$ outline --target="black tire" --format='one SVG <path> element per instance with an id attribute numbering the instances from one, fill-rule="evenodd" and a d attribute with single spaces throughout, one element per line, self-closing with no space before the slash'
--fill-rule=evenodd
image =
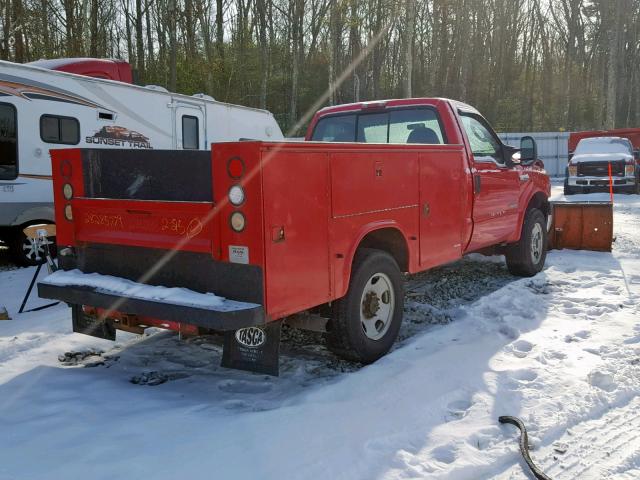
<path id="1" fill-rule="evenodd" d="M 362 248 L 355 255 L 348 291 L 346 295 L 334 303 L 326 337 L 328 348 L 342 358 L 367 364 L 374 362 L 388 352 L 396 340 L 403 316 L 404 294 L 403 278 L 399 268 L 393 257 L 384 251 Z M 370 320 L 374 322 L 376 329 L 381 322 L 383 326 L 378 333 L 382 338 L 373 339 L 365 333 L 365 324 L 361 319 L 361 315 L 371 315 Z M 372 288 L 380 279 L 389 287 L 389 291 L 393 290 L 392 294 L 383 294 L 380 299 L 373 291 L 365 292 L 365 288 Z M 375 315 L 379 310 L 380 302 L 389 304 L 389 314 L 387 323 L 377 320 Z M 369 294 L 374 295 L 366 305 L 362 297 Z M 376 310 L 371 314 L 372 302 Z M 387 302 L 384 302 L 384 295 L 387 295 Z"/>
<path id="2" fill-rule="evenodd" d="M 39 248 L 40 261 L 36 260 L 34 251 L 30 247 L 30 242 L 22 230 L 29 225 L 25 225 L 14 230 L 12 241 L 10 245 L 10 249 L 14 260 L 18 265 L 25 266 L 33 266 L 47 262 L 46 261 L 44 248 Z M 52 257 L 56 257 L 56 248 L 55 237 L 51 237 L 50 240 L 51 243 L 49 247 Z"/>
<path id="3" fill-rule="evenodd" d="M 527 277 L 533 276 L 542 270 L 544 266 L 546 258 L 548 242 L 546 224 L 546 217 L 540 210 L 532 208 L 527 211 L 523 222 L 520 241 L 518 243 L 508 246 L 506 253 L 506 260 L 508 269 L 513 275 Z M 534 239 L 534 236 L 540 235 L 539 239 Z M 535 242 L 535 246 L 531 245 Z"/>
<path id="4" fill-rule="evenodd" d="M 572 195 L 576 193 L 576 189 L 568 184 L 568 177 L 565 177 L 564 186 L 564 195 L 567 196 Z"/>

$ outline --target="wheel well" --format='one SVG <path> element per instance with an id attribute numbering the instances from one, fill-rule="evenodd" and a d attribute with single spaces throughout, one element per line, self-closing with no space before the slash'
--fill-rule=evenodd
<path id="1" fill-rule="evenodd" d="M 390 254 L 396 261 L 401 271 L 408 271 L 408 263 L 409 257 L 407 243 L 402 233 L 395 228 L 383 228 L 369 233 L 363 238 L 357 248 L 369 248 L 381 250 Z"/>
<path id="2" fill-rule="evenodd" d="M 547 218 L 550 213 L 550 204 L 547 197 L 541 192 L 537 192 L 532 198 L 527 206 L 527 210 L 534 208 L 540 210 Z"/>
<path id="3" fill-rule="evenodd" d="M 41 224 L 53 224 L 54 222 L 50 220 L 46 219 L 33 219 L 14 226 L 11 228 L 13 228 L 15 232 L 22 232 L 23 229 L 30 225 Z"/>

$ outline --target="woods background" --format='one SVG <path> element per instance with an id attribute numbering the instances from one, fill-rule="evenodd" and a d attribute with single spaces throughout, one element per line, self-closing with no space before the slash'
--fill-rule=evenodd
<path id="1" fill-rule="evenodd" d="M 446 96 L 476 105 L 500 131 L 543 131 L 640 126 L 640 0 L 175 0 L 0 0 L 0 58 L 20 62 L 59 57 L 110 57 L 127 59 L 137 71 L 138 83 L 163 85 L 173 91 L 190 94 L 204 92 L 219 100 L 266 108 L 273 112 L 285 131 L 293 127 L 325 92 L 325 104 L 408 96 Z"/>

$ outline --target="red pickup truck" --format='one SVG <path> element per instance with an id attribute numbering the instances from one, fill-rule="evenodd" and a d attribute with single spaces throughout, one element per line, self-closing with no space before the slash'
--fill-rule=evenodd
<path id="1" fill-rule="evenodd" d="M 543 268 L 546 256 L 550 182 L 536 158 L 535 141 L 525 136 L 519 149 L 504 145 L 478 110 L 453 100 L 423 98 L 352 104 L 322 109 L 312 119 L 305 142 L 280 143 L 252 141 L 213 144 L 212 152 L 97 150 L 52 150 L 55 203 L 60 270 L 38 284 L 40 296 L 62 300 L 72 305 L 74 331 L 114 339 L 116 329 L 139 332 L 152 325 L 194 334 L 204 329 L 226 332 L 224 350 L 240 347 L 244 358 L 235 366 L 254 369 L 255 352 L 270 336 L 279 339 L 279 319 L 299 327 L 326 331 L 327 346 L 342 357 L 370 364 L 391 349 L 403 316 L 403 272 L 414 273 L 457 260 L 469 252 L 504 253 L 511 273 L 531 277 Z"/>

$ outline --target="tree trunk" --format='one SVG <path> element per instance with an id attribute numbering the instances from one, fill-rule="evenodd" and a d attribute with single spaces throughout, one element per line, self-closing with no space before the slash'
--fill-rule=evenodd
<path id="1" fill-rule="evenodd" d="M 406 29 L 404 43 L 405 73 L 403 93 L 405 98 L 412 98 L 413 59 L 413 46 L 415 31 L 415 19 L 416 9 L 415 0 L 406 0 Z"/>
<path id="2" fill-rule="evenodd" d="M 143 0 L 135 0 L 135 31 L 136 53 L 136 58 L 138 73 L 138 78 L 141 83 L 145 82 L 146 75 L 145 66 L 145 55 L 143 37 L 143 8 L 142 4 Z"/>
<path id="3" fill-rule="evenodd" d="M 176 0 L 170 0 L 169 3 L 170 6 L 169 11 L 169 90 L 175 93 L 177 85 L 177 25 L 176 18 L 178 13 L 176 4 Z"/>
<path id="4" fill-rule="evenodd" d="M 258 19 L 258 23 L 260 59 L 260 85 L 259 104 L 260 108 L 266 109 L 267 103 L 267 87 L 270 67 L 269 62 L 269 53 L 267 35 L 266 0 L 256 0 L 256 7 Z"/>
<path id="5" fill-rule="evenodd" d="M 224 36 L 223 13 L 223 0 L 216 0 L 216 45 L 218 52 L 219 57 L 222 59 L 224 58 Z"/>

